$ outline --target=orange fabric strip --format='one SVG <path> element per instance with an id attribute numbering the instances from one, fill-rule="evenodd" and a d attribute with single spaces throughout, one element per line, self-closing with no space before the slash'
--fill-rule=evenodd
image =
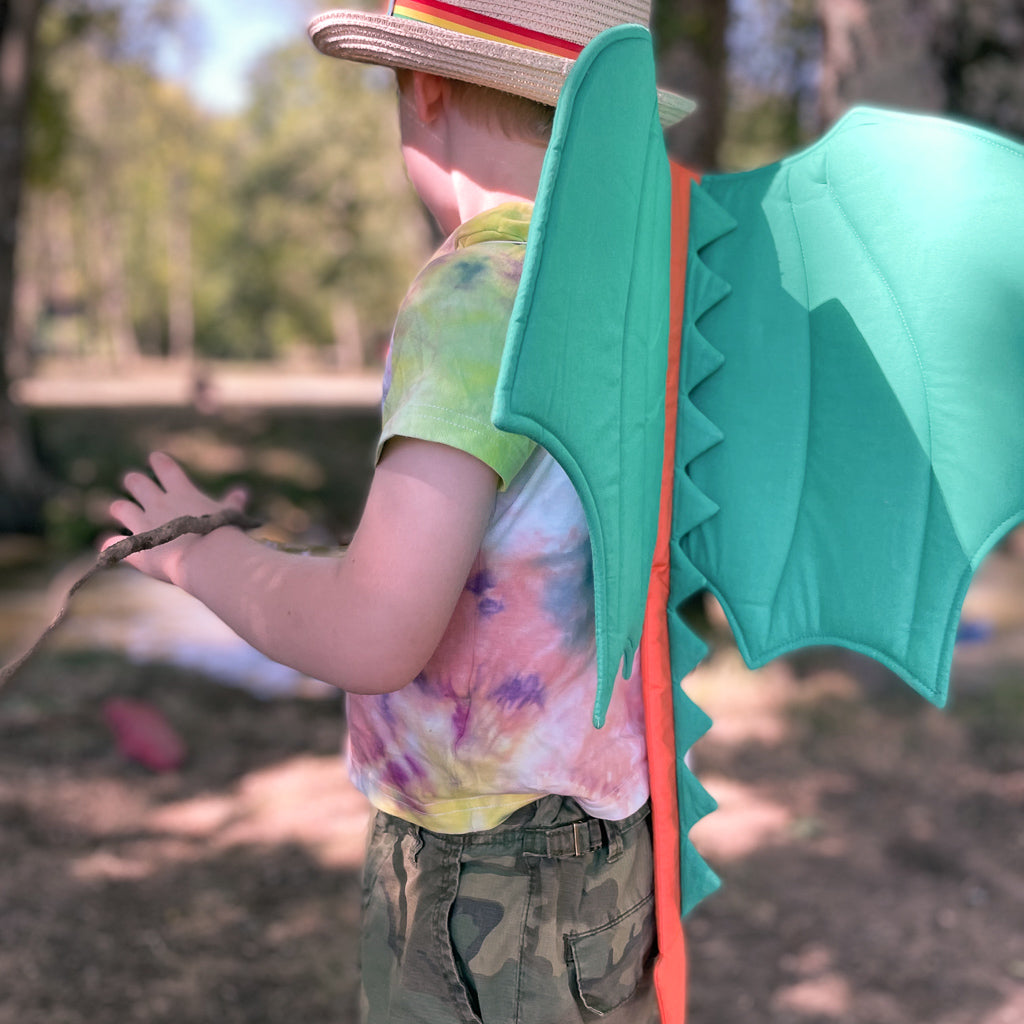
<path id="1" fill-rule="evenodd" d="M 654 976 L 663 1024 L 685 1024 L 687 981 L 686 947 L 681 918 L 680 833 L 676 779 L 676 749 L 673 720 L 671 663 L 669 649 L 667 609 L 669 593 L 670 551 L 682 329 L 689 228 L 690 186 L 699 177 L 679 164 L 670 163 L 672 182 L 672 249 L 671 300 L 666 389 L 666 423 L 658 534 L 640 647 L 651 794 L 654 843 L 655 899 L 659 954 Z"/>

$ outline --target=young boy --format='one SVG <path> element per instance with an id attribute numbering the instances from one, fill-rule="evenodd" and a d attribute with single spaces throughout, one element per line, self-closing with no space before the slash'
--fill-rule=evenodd
<path id="1" fill-rule="evenodd" d="M 358 530 L 344 559 L 317 560 L 268 549 L 234 528 L 182 539 L 131 558 L 136 568 L 189 591 L 266 655 L 348 691 L 349 771 L 378 810 L 366 864 L 362 958 L 364 1020 L 372 1022 L 567 1024 L 596 1018 L 640 1024 L 658 1019 L 650 972 L 655 951 L 646 759 L 639 677 L 619 682 L 603 731 L 589 724 L 596 678 L 590 545 L 583 509 L 566 476 L 545 450 L 490 425 L 493 394 L 557 92 L 575 51 L 610 24 L 647 20 L 647 3 L 549 3 L 528 14 L 489 0 L 450 4 L 416 0 L 379 16 L 338 10 L 313 21 L 313 41 L 327 54 L 397 67 L 402 150 L 411 182 L 448 237 L 413 283 L 398 314 L 388 363 L 378 464 Z M 200 493 L 170 458 L 157 452 L 150 476 L 130 473 L 112 515 L 134 533 L 181 515 L 200 515 L 243 503 L 238 492 L 218 501 Z"/>

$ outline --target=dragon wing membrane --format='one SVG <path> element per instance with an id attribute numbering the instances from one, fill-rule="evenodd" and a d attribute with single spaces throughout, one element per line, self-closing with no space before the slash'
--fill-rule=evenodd
<path id="1" fill-rule="evenodd" d="M 720 511 L 682 536 L 682 549 L 722 602 L 748 664 L 760 664 L 789 649 L 816 644 L 839 644 L 874 656 L 938 705 L 946 699 L 952 647 L 961 605 L 973 571 L 993 544 L 1024 516 L 1024 148 L 979 129 L 935 118 L 859 108 L 851 113 L 817 144 L 776 165 L 745 174 L 704 177 L 700 187 L 737 225 L 700 248 L 698 260 L 730 285 L 727 296 L 703 315 L 695 303 L 685 331 L 702 333 L 722 355 L 722 368 L 692 391 L 691 400 L 727 439 L 690 464 L 690 477 Z M 691 238 L 699 237 L 701 206 L 695 205 Z"/>

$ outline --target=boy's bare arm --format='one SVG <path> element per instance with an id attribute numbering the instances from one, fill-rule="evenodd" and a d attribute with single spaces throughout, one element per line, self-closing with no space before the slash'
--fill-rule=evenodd
<path id="1" fill-rule="evenodd" d="M 273 550 L 234 529 L 221 529 L 205 537 L 187 536 L 129 559 L 140 571 L 175 584 L 198 598 L 252 645 L 276 660 L 352 692 L 385 692 L 403 687 L 417 675 L 439 644 L 479 550 L 494 504 L 498 478 L 488 466 L 462 451 L 430 442 L 398 437 L 389 442 L 377 468 L 360 525 L 346 555 L 340 559 L 318 558 Z M 129 474 L 124 485 L 134 501 L 122 500 L 112 505 L 112 513 L 128 530 L 138 533 L 182 514 L 202 515 L 243 501 L 237 492 L 218 502 L 199 491 L 170 457 L 157 452 L 150 461 L 157 480 L 140 473 Z"/>

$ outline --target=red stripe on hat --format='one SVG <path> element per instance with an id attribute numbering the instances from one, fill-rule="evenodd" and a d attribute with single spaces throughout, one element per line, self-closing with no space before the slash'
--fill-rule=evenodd
<path id="1" fill-rule="evenodd" d="M 403 17 L 449 29 L 460 33 L 488 39 L 571 59 L 577 57 L 584 47 L 580 44 L 532 30 L 497 18 L 464 9 L 439 0 L 396 0 L 392 10 L 393 16 Z"/>

